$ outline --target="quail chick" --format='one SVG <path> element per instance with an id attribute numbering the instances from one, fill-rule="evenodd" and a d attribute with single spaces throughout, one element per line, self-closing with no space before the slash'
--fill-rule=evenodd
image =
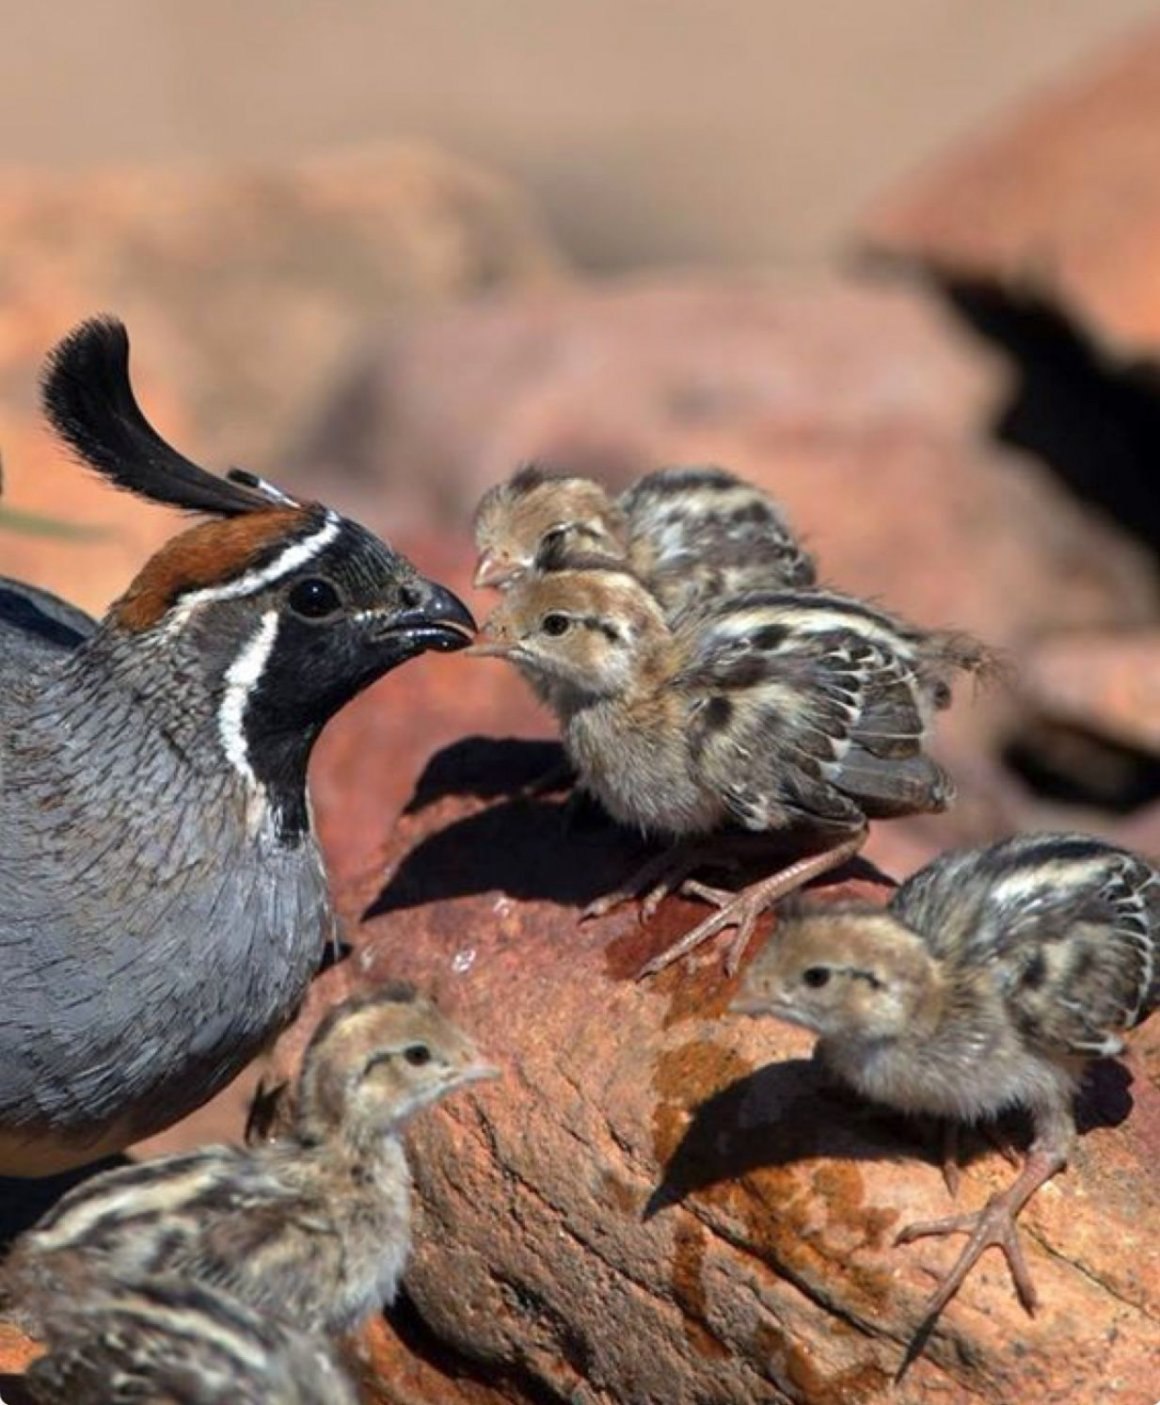
<path id="1" fill-rule="evenodd" d="M 582 558 L 560 569 L 526 574 L 511 586 L 469 653 L 506 658 L 531 680 L 560 720 L 564 744 L 582 782 L 615 819 L 681 846 L 647 866 L 626 891 L 589 909 L 597 913 L 659 877 L 665 879 L 646 897 L 646 915 L 672 883 L 704 861 L 725 829 L 758 834 L 792 829 L 823 845 L 820 851 L 735 895 L 694 883 L 688 888 L 721 908 L 643 970 L 657 971 L 725 926 L 739 927 L 727 960 L 734 969 L 759 913 L 775 899 L 841 863 L 864 844 L 868 819 L 943 810 L 954 796 L 950 778 L 923 750 L 936 711 L 949 705 L 954 672 L 984 666 L 983 650 L 963 635 L 917 629 L 855 599 L 820 591 L 749 592 L 669 625 L 658 602 L 635 574 L 615 564 Z"/>
<path id="2" fill-rule="evenodd" d="M 817 1055 L 834 1073 L 868 1097 L 908 1113 L 931 1114 L 967 1123 L 993 1118 L 1008 1108 L 1025 1107 L 1033 1119 L 1034 1138 L 1019 1177 L 978 1212 L 907 1227 L 899 1243 L 930 1235 L 967 1234 L 968 1244 L 928 1306 L 922 1332 L 928 1331 L 988 1245 L 1004 1250 L 1022 1304 L 1032 1312 L 1037 1299 L 1016 1232 L 1015 1219 L 1036 1190 L 1065 1166 L 1075 1140 L 1072 1100 L 1088 1060 L 1121 1053 L 1124 1033 L 1144 1020 L 1160 1001 L 1160 871 L 1130 852 L 1079 834 L 1026 834 L 984 848 L 946 853 L 899 886 L 884 910 L 859 903 L 830 906 L 787 920 L 750 968 L 733 1009 L 748 1014 L 771 1014 L 818 1033 Z"/>
<path id="3" fill-rule="evenodd" d="M 655 594 L 670 620 L 691 608 L 744 590 L 811 586 L 815 581 L 815 564 L 797 540 L 780 509 L 764 491 L 717 467 L 673 467 L 652 472 L 613 501 L 599 484 L 581 477 L 553 476 L 532 465 L 487 492 L 476 509 L 475 530 L 479 554 L 474 584 L 505 587 L 544 557 L 561 564 L 578 555 L 599 555 L 627 564 Z"/>
<path id="4" fill-rule="evenodd" d="M 350 698 L 388 671 L 427 649 L 451 650 L 468 644 L 474 625 L 463 604 L 362 527 L 319 503 L 299 502 L 240 470 L 218 478 L 176 453 L 146 421 L 129 384 L 127 335 L 122 324 L 104 318 L 82 325 L 50 357 L 43 390 L 46 414 L 84 463 L 122 489 L 205 516 L 156 554 L 99 623 L 32 586 L 0 580 L 0 957 L 4 988 L 0 1020 L 0 1175 L 43 1175 L 96 1160 L 175 1121 L 213 1095 L 294 1015 L 332 935 L 335 921 L 307 799 L 306 762 L 324 725 Z"/>
<path id="5" fill-rule="evenodd" d="M 410 1178 L 400 1133 L 409 1116 L 457 1088 L 498 1072 L 481 1061 L 473 1044 L 425 999 L 395 989 L 348 1001 L 326 1016 L 307 1047 L 298 1081 L 294 1131 L 287 1138 L 248 1149 L 218 1146 L 101 1173 L 71 1192 L 15 1244 L 0 1281 L 4 1296 L 33 1324 L 55 1297 L 84 1295 L 121 1282 L 168 1273 L 226 1291 L 251 1306 L 312 1332 L 344 1331 L 393 1298 L 410 1244 Z"/>
<path id="6" fill-rule="evenodd" d="M 231 1296 L 173 1278 L 108 1286 L 94 1297 L 55 1300 L 45 1319 L 46 1354 L 35 1361 L 23 1379 L 37 1405 L 355 1405 L 356 1393 L 326 1343 L 257 1313 Z"/>

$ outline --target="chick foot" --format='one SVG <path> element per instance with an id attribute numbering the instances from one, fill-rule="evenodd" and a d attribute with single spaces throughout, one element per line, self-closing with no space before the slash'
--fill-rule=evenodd
<path id="1" fill-rule="evenodd" d="M 839 866 L 859 851 L 865 842 L 868 833 L 864 830 L 835 847 L 799 860 L 777 873 L 750 885 L 738 893 L 711 887 L 696 881 L 687 881 L 680 891 L 716 905 L 720 910 L 695 927 L 682 938 L 645 964 L 638 973 L 637 980 L 656 974 L 724 929 L 735 925 L 739 929 L 726 950 L 724 963 L 727 976 L 735 974 L 748 944 L 758 917 L 776 901 Z"/>
<path id="2" fill-rule="evenodd" d="M 680 843 L 655 855 L 641 866 L 618 888 L 588 904 L 581 913 L 581 920 L 602 916 L 626 902 L 641 898 L 640 916 L 642 923 L 651 919 L 663 899 L 672 892 L 694 871 L 708 862 L 731 862 L 728 858 L 719 859 L 714 855 L 706 856 L 709 847 L 703 839 Z"/>
<path id="3" fill-rule="evenodd" d="M 919 1331 L 907 1354 L 907 1365 L 917 1354 L 944 1309 L 961 1287 L 970 1271 L 988 1247 L 999 1247 L 1006 1258 L 1020 1302 L 1028 1313 L 1034 1315 L 1038 1297 L 1024 1257 L 1015 1222 L 1022 1209 L 1039 1188 L 1066 1165 L 1067 1155 L 1054 1145 L 1040 1144 L 1032 1147 L 1021 1173 L 1007 1190 L 994 1196 L 980 1211 L 907 1226 L 897 1235 L 896 1244 L 905 1244 L 921 1238 L 961 1233 L 969 1235 L 968 1242 L 954 1266 L 926 1307 Z"/>

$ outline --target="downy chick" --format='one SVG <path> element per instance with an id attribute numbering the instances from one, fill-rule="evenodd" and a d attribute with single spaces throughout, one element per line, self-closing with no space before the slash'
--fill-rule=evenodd
<path id="1" fill-rule="evenodd" d="M 251 1306 L 311 1332 L 345 1331 L 393 1298 L 410 1246 L 410 1178 L 401 1135 L 408 1117 L 457 1088 L 498 1072 L 481 1061 L 474 1045 L 428 1001 L 396 989 L 344 1002 L 324 1019 L 307 1047 L 298 1081 L 294 1132 L 290 1137 L 250 1149 L 216 1146 L 101 1173 L 71 1192 L 16 1243 L 0 1279 L 4 1297 L 35 1321 L 56 1296 L 97 1292 L 107 1285 L 168 1273 L 224 1290 Z"/>
<path id="2" fill-rule="evenodd" d="M 1071 1104 L 1087 1062 L 1122 1052 L 1124 1032 L 1145 1020 L 1160 1000 L 1160 872 L 1141 858 L 1097 839 L 1077 834 L 1026 834 L 984 848 L 945 853 L 898 888 L 884 909 L 861 904 L 830 905 L 786 921 L 748 970 L 734 1011 L 775 1016 L 818 1033 L 817 1055 L 835 1074 L 869 1098 L 903 1111 L 976 1123 L 1018 1106 L 1030 1110 L 1035 1136 L 1018 1179 L 978 1212 L 906 1227 L 899 1243 L 930 1235 L 968 1234 L 967 1245 L 928 1306 L 917 1341 L 925 1336 L 987 1246 L 999 1246 L 1007 1257 L 1021 1302 L 1031 1312 L 1037 1300 L 1015 1228 L 1016 1217 L 1037 1189 L 1067 1165 L 1076 1134 Z"/>
<path id="3" fill-rule="evenodd" d="M 646 916 L 672 884 L 703 862 L 723 831 L 797 831 L 823 849 L 735 895 L 692 883 L 689 889 L 721 909 L 643 970 L 652 974 L 727 925 L 740 929 L 726 960 L 734 970 L 757 917 L 773 900 L 840 864 L 864 844 L 868 819 L 944 810 L 953 798 L 953 783 L 924 750 L 934 713 L 950 704 L 952 675 L 984 666 L 983 650 L 966 636 L 918 629 L 854 599 L 819 591 L 750 592 L 669 625 L 655 596 L 630 571 L 615 564 L 582 558 L 565 568 L 526 575 L 513 584 L 468 653 L 506 658 L 526 676 L 559 718 L 564 744 L 581 782 L 617 820 L 681 847 L 647 866 L 624 893 L 602 900 L 588 911 L 597 914 L 663 876 L 645 901 Z"/>
<path id="4" fill-rule="evenodd" d="M 705 466 L 665 468 L 647 475 L 614 500 L 601 485 L 583 477 L 551 475 L 533 464 L 486 492 L 477 509 L 474 526 L 479 554 L 474 584 L 504 587 L 546 559 L 562 565 L 580 555 L 600 555 L 629 566 L 655 594 L 670 620 L 690 609 L 745 590 L 811 586 L 815 583 L 815 565 L 798 541 L 780 509 L 766 493 L 723 469 Z"/>
<path id="5" fill-rule="evenodd" d="M 108 1284 L 96 1297 L 62 1298 L 53 1303 L 44 1320 L 47 1353 L 34 1362 L 23 1379 L 37 1405 L 356 1405 L 356 1392 L 326 1343 L 257 1313 L 231 1297 L 199 1285 L 170 1278 L 123 1285 Z"/>

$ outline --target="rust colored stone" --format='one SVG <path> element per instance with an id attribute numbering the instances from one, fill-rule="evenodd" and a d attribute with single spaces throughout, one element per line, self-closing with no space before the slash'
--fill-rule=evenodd
<path id="1" fill-rule="evenodd" d="M 1103 343 L 1130 355 L 1155 352 L 1160 343 L 1160 284 L 1154 255 L 1160 232 L 1160 30 L 1154 24 L 1054 88 L 1033 97 L 982 134 L 973 136 L 881 201 L 865 222 L 865 235 L 871 247 L 960 277 L 1000 284 L 1014 293 L 1045 295 L 1071 313 Z"/>

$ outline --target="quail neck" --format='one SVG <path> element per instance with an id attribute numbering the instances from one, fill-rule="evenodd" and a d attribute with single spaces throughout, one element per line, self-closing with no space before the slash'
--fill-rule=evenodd
<path id="1" fill-rule="evenodd" d="M 116 738 L 112 766 L 128 784 L 143 768 L 155 775 L 168 767 L 175 789 L 190 770 L 217 787 L 222 806 L 241 806 L 248 829 L 289 847 L 301 842 L 309 830 L 306 790 L 306 761 L 324 725 L 352 697 L 398 663 L 428 647 L 452 647 L 466 641 L 467 613 L 449 592 L 419 576 L 409 564 L 362 527 L 322 507 L 264 512 L 231 523 L 199 525 L 179 537 L 153 559 L 89 639 L 64 663 L 57 685 L 46 689 L 33 712 L 52 730 L 64 713 L 77 744 L 61 757 L 61 765 L 87 766 L 95 745 Z"/>

